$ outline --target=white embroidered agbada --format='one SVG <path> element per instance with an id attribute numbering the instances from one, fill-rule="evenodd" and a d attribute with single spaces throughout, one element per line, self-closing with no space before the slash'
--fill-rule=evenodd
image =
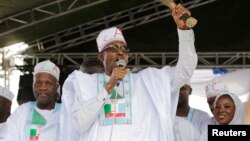
<path id="1" fill-rule="evenodd" d="M 60 106 L 61 104 L 55 102 L 55 106 L 54 109 L 49 110 L 45 109 L 39 109 L 36 102 L 29 102 L 24 104 L 23 104 L 16 109 L 10 116 L 7 121 L 7 133 L 5 137 L 5 141 L 31 141 L 29 140 L 36 141 L 57 141 L 59 140 L 60 112 Z M 58 83 L 60 74 L 60 70 L 54 63 L 49 60 L 45 60 L 45 61 L 40 62 L 35 66 L 33 74 L 34 76 L 34 81 L 35 83 L 37 78 L 35 76 L 39 73 L 47 73 L 53 76 L 57 81 Z M 40 80 L 39 83 L 44 86 L 42 87 L 43 91 L 46 90 L 46 92 L 44 92 L 40 95 L 47 95 L 48 84 L 46 83 L 52 83 L 55 81 L 48 82 L 47 78 L 44 85 L 44 80 Z M 49 85 L 49 87 L 54 87 L 51 85 Z M 33 88 L 35 88 L 34 84 L 33 83 Z M 59 86 L 57 90 L 58 91 L 59 90 Z M 46 102 L 50 102 L 52 101 L 48 101 Z"/>
<path id="2" fill-rule="evenodd" d="M 27 129 L 29 129 L 30 125 L 28 121 L 27 121 L 29 114 L 28 114 L 30 111 L 30 102 L 23 104 L 16 109 L 8 119 L 7 122 L 7 129 L 8 134 L 6 134 L 5 139 L 4 141 L 27 141 Z M 59 135 L 59 128 L 60 114 L 60 110 L 59 110 L 55 112 L 48 110 L 41 110 L 46 112 L 40 112 L 38 108 L 36 106 L 36 109 L 41 115 L 47 119 L 47 124 L 43 127 L 42 128 L 40 134 L 39 141 L 58 141 Z"/>
<path id="3" fill-rule="evenodd" d="M 176 68 L 172 68 L 167 66 L 160 69 L 154 68 L 147 68 L 136 74 L 130 74 L 131 97 L 132 117 L 132 124 L 125 124 L 113 125 L 113 131 L 112 129 L 112 125 L 101 126 L 99 120 L 99 113 L 103 110 L 103 106 L 109 99 L 108 93 L 103 88 L 98 94 L 97 74 L 88 75 L 76 70 L 71 74 L 69 76 L 64 83 L 62 99 L 61 120 L 61 128 L 60 141 L 76 141 L 80 136 L 80 141 L 142 141 L 174 141 L 173 128 L 173 124 L 177 106 L 179 89 L 190 79 L 197 65 L 197 57 L 194 45 L 194 35 L 192 30 L 186 30 L 182 31 L 178 29 L 179 39 L 179 59 Z M 123 87 L 123 82 L 119 85 Z"/>

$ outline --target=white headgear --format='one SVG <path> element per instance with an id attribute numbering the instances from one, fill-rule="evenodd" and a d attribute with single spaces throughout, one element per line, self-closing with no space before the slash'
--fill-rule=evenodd
<path id="1" fill-rule="evenodd" d="M 54 76 L 57 80 L 58 81 L 59 81 L 60 71 L 60 70 L 54 63 L 49 60 L 45 60 L 47 61 L 43 61 L 37 64 L 34 69 L 34 74 L 32 75 L 36 75 L 38 73 L 45 72 L 50 74 Z"/>
<path id="2" fill-rule="evenodd" d="M 223 94 L 228 94 L 230 93 L 228 87 L 226 83 L 221 81 L 213 81 L 209 83 L 205 88 L 207 98 L 212 97 Z"/>
<path id="3" fill-rule="evenodd" d="M 0 87 L 0 96 L 1 96 L 11 101 L 13 100 L 14 96 L 14 94 L 12 92 L 5 88 L 1 86 Z"/>
<path id="4" fill-rule="evenodd" d="M 37 75 L 35 74 L 43 72 L 48 73 L 55 77 L 59 83 L 60 70 L 54 63 L 49 60 L 45 60 L 47 61 L 43 61 L 37 64 L 34 69 L 34 74 L 32 75 Z M 60 96 L 60 84 L 57 91 Z"/>
<path id="5" fill-rule="evenodd" d="M 126 45 L 126 42 L 120 29 L 116 27 L 110 27 L 112 28 L 105 29 L 100 32 L 96 39 L 97 44 L 99 52 L 103 51 L 107 45 L 115 41 L 121 41 L 125 43 Z"/>

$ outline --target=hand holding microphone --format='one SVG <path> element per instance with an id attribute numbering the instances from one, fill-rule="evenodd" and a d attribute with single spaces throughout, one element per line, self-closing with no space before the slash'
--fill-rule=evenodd
<path id="1" fill-rule="evenodd" d="M 117 87 L 119 86 L 122 80 L 125 76 L 129 69 L 124 68 L 126 67 L 126 61 L 120 58 L 118 58 L 116 62 L 116 64 L 112 71 L 112 73 L 109 81 L 107 85 L 106 84 L 106 89 L 108 93 L 110 93 L 112 89 L 116 86 Z"/>
<path id="2" fill-rule="evenodd" d="M 122 80 L 125 76 L 128 71 L 125 67 L 126 65 L 126 61 L 120 58 L 118 58 L 114 67 L 111 74 L 110 79 L 105 88 L 110 95 L 111 90 L 115 87 L 118 87 Z"/>

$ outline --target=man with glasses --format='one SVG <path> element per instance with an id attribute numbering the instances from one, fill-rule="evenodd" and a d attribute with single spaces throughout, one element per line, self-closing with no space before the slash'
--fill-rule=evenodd
<path id="1" fill-rule="evenodd" d="M 135 74 L 128 71 L 127 66 L 129 55 L 129 49 L 120 29 L 116 27 L 112 27 L 101 31 L 96 40 L 99 52 L 98 58 L 103 62 L 104 68 L 104 73 L 87 74 L 79 71 L 74 71 L 66 80 L 63 87 L 61 126 L 61 140 L 74 141 L 72 140 L 89 141 L 169 141 L 174 141 L 173 129 L 173 125 L 178 99 L 179 88 L 189 81 L 196 67 L 197 61 L 197 57 L 194 45 L 194 37 L 192 29 L 188 28 L 184 21 L 179 18 L 185 13 L 191 13 L 179 4 L 173 10 L 172 14 L 177 25 L 180 43 L 179 50 L 180 56 L 176 67 L 172 67 L 166 66 L 160 69 L 154 68 L 147 68 Z"/>

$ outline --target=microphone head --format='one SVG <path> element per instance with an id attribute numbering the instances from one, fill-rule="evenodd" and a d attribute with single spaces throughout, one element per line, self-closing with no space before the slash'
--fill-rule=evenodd
<path id="1" fill-rule="evenodd" d="M 116 62 L 116 65 L 119 67 L 125 67 L 126 65 L 126 63 L 124 59 L 118 58 Z M 122 80 L 117 80 L 116 83 L 117 88 L 120 84 Z"/>
<path id="2" fill-rule="evenodd" d="M 116 64 L 118 67 L 125 67 L 126 65 L 126 64 L 125 60 L 124 60 L 120 58 L 118 58 Z"/>

